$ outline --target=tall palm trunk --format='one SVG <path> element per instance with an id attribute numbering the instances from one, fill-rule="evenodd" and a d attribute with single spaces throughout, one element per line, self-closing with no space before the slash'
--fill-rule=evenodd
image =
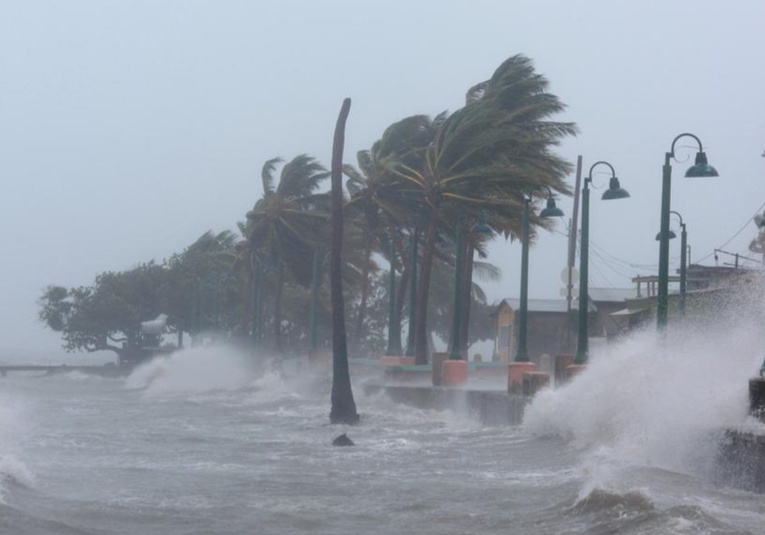
<path id="1" fill-rule="evenodd" d="M 427 226 L 420 265 L 420 277 L 418 286 L 415 316 L 415 364 L 427 364 L 429 360 L 428 355 L 429 351 L 427 321 L 427 312 L 432 265 L 435 249 L 435 240 L 437 227 L 436 210 L 432 210 Z"/>
<path id="2" fill-rule="evenodd" d="M 280 356 L 283 354 L 282 331 L 282 300 L 284 281 L 284 264 L 280 259 L 277 263 L 277 277 L 274 310 L 274 346 L 276 354 Z"/>
<path id="3" fill-rule="evenodd" d="M 468 361 L 469 338 L 469 331 L 472 296 L 472 278 L 474 258 L 473 260 L 474 249 L 467 239 L 465 241 L 465 262 L 462 281 L 462 295 L 461 299 L 462 309 L 460 331 L 460 337 L 461 343 L 460 352 L 464 359 Z"/>
<path id="4" fill-rule="evenodd" d="M 396 290 L 395 315 L 400 330 L 402 323 L 404 302 L 406 303 L 409 284 L 411 270 L 409 268 L 409 262 L 402 259 L 403 264 L 401 276 L 399 280 L 399 284 Z"/>
<path id="5" fill-rule="evenodd" d="M 332 383 L 330 423 L 356 424 L 359 419 L 353 395 L 349 369 L 342 288 L 343 205 L 342 184 L 342 165 L 344 142 L 345 124 L 350 110 L 351 100 L 347 97 L 343 102 L 338 118 L 334 135 L 331 169 L 331 227 L 332 231 L 331 248 L 331 282 L 333 341 L 333 379 Z"/>

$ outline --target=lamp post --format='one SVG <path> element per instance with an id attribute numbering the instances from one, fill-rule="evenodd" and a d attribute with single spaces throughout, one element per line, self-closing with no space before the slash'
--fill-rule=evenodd
<path id="1" fill-rule="evenodd" d="M 660 221 L 660 231 L 659 264 L 657 300 L 657 329 L 663 332 L 666 328 L 667 322 L 668 298 L 669 254 L 669 227 L 671 188 L 671 161 L 675 156 L 675 147 L 678 140 L 684 137 L 691 137 L 698 143 L 698 150 L 695 159 L 695 164 L 686 171 L 685 177 L 715 177 L 719 176 L 717 171 L 709 164 L 701 142 L 698 137 L 690 133 L 684 133 L 679 135 L 673 140 L 670 151 L 665 154 L 665 162 L 663 168 L 662 195 Z"/>
<path id="2" fill-rule="evenodd" d="M 522 250 L 520 296 L 517 347 L 514 362 L 530 362 L 527 346 L 528 300 L 528 274 L 530 230 L 529 211 L 533 192 L 543 187 L 548 191 L 547 205 L 539 214 L 539 218 L 562 217 L 563 213 L 556 205 L 550 188 L 546 186 L 537 186 L 524 195 L 524 204 L 522 220 Z"/>
<path id="3" fill-rule="evenodd" d="M 681 233 L 680 286 L 680 311 L 681 317 L 685 317 L 685 305 L 687 277 L 687 232 L 686 225 L 683 221 L 682 215 L 675 211 L 670 211 L 670 214 L 674 214 L 679 218 L 681 229 Z M 669 231 L 668 240 L 674 239 L 677 235 L 670 229 Z M 656 236 L 656 240 L 660 242 L 661 236 L 661 231 Z"/>
<path id="4" fill-rule="evenodd" d="M 577 350 L 574 360 L 574 364 L 581 365 L 586 364 L 588 357 L 588 307 L 589 303 L 588 294 L 588 263 L 589 241 L 589 202 L 590 190 L 589 185 L 592 181 L 593 170 L 600 165 L 606 165 L 611 171 L 609 187 L 602 195 L 602 200 L 611 200 L 627 198 L 631 195 L 621 187 L 612 165 L 605 161 L 598 161 L 592 165 L 585 180 L 582 192 L 582 205 L 580 267 L 580 277 L 578 323 L 578 333 Z"/>

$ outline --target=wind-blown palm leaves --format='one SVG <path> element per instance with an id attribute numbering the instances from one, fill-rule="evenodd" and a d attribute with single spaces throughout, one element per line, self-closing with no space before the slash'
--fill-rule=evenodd
<path id="1" fill-rule="evenodd" d="M 353 223 L 362 229 L 363 252 L 360 305 L 356 316 L 353 341 L 356 348 L 363 337 L 369 276 L 376 268 L 372 258 L 373 251 L 379 252 L 390 261 L 401 255 L 403 249 L 402 232 L 406 227 L 414 228 L 416 215 L 401 202 L 402 180 L 391 170 L 398 165 L 419 166 L 424 148 L 432 142 L 435 130 L 442 116 L 433 121 L 425 115 L 416 115 L 395 123 L 386 129 L 381 139 L 375 142 L 370 150 L 364 150 L 357 153 L 358 169 L 350 165 L 344 165 L 343 170 L 348 178 L 346 186 L 351 196 L 347 206 Z"/>
<path id="2" fill-rule="evenodd" d="M 274 345 L 277 353 L 282 353 L 282 323 L 281 319 L 282 293 L 286 268 L 296 282 L 305 287 L 310 286 L 313 249 L 318 244 L 327 242 L 328 197 L 326 193 L 317 193 L 319 186 L 329 175 L 322 165 L 308 155 L 299 155 L 282 167 L 277 184 L 274 174 L 277 166 L 282 160 L 278 158 L 267 161 L 262 169 L 263 196 L 247 214 L 248 244 L 250 251 L 258 251 L 257 258 L 263 258 L 268 265 L 263 266 L 276 274 L 274 312 Z"/>
<path id="3" fill-rule="evenodd" d="M 577 133 L 573 123 L 548 121 L 549 117 L 563 110 L 564 106 L 555 96 L 547 93 L 547 80 L 535 72 L 530 60 L 523 56 L 514 56 L 504 62 L 466 105 L 443 120 L 437 129 L 433 141 L 423 152 L 421 166 L 401 162 L 394 171 L 405 183 L 402 200 L 416 204 L 412 211 L 423 213 L 426 220 L 416 315 L 415 357 L 418 363 L 427 363 L 427 307 L 431 271 L 439 230 L 445 227 L 453 228 L 458 214 L 475 217 L 482 211 L 486 213 L 488 223 L 506 236 L 519 234 L 523 194 L 533 186 L 542 184 L 562 193 L 569 193 L 563 180 L 571 165 L 550 151 L 563 137 Z"/>

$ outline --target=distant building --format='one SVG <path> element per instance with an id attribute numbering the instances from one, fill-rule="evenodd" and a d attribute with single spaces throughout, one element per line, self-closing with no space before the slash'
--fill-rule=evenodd
<path id="1" fill-rule="evenodd" d="M 579 299 L 573 299 L 570 312 L 566 299 L 528 299 L 527 347 L 528 353 L 532 361 L 537 361 L 542 354 L 552 355 L 573 353 L 577 343 Z M 636 289 L 612 288 L 589 288 L 588 311 L 589 315 L 588 330 L 591 342 L 600 343 L 624 333 L 629 327 L 629 318 L 618 313 L 626 308 L 626 300 L 636 295 Z M 495 343 L 493 361 L 513 361 L 517 347 L 519 298 L 505 298 L 498 302 L 492 316 L 495 323 Z"/>

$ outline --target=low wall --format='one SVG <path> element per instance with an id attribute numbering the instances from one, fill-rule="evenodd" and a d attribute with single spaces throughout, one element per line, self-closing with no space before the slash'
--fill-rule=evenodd
<path id="1" fill-rule="evenodd" d="M 408 385 L 387 385 L 372 383 L 363 384 L 364 392 L 369 395 L 384 391 L 393 401 L 424 409 L 439 410 L 453 410 L 476 418 L 486 425 L 517 425 L 521 423 L 526 405 L 530 398 L 518 395 L 511 395 L 504 391 L 490 390 L 472 390 L 456 388 Z"/>
<path id="2" fill-rule="evenodd" d="M 716 466 L 716 479 L 721 483 L 733 487 L 754 492 L 765 493 L 765 435 L 746 430 L 734 430 L 726 430 L 721 437 Z"/>

